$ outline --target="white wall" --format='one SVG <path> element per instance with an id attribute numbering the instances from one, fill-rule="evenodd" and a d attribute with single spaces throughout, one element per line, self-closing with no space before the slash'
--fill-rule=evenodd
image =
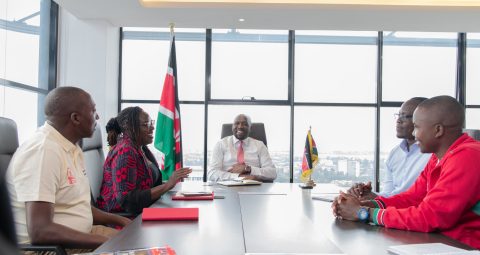
<path id="1" fill-rule="evenodd" d="M 97 112 L 100 117 L 98 124 L 102 127 L 102 136 L 105 137 L 104 127 L 108 119 L 117 115 L 119 43 L 119 28 L 113 26 L 107 22 L 95 20 L 82 20 L 77 18 L 64 9 L 60 8 L 59 26 L 58 73 L 58 86 L 74 86 L 82 88 L 91 94 L 96 104 Z"/>

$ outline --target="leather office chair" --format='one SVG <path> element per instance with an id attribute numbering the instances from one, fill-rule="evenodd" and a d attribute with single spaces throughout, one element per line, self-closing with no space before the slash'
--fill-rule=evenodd
<path id="1" fill-rule="evenodd" d="M 480 141 L 480 130 L 474 129 L 464 129 L 463 131 L 468 134 L 468 135 L 476 140 Z"/>
<path id="2" fill-rule="evenodd" d="M 91 189 L 92 202 L 95 206 L 97 197 L 98 199 L 103 178 L 103 166 L 105 159 L 103 149 L 101 131 L 98 124 L 91 138 L 86 138 L 82 139 L 81 145 L 84 155 L 85 165 L 86 169 L 86 173 L 89 180 Z"/>
<path id="3" fill-rule="evenodd" d="M 3 221 L 0 228 L 5 237 L 6 241 L 14 247 L 17 243 L 15 231 L 13 224 L 13 215 L 12 215 L 8 192 L 4 178 L 9 164 L 13 156 L 19 145 L 18 140 L 18 135 L 16 123 L 11 119 L 0 117 L 0 137 L 2 137 L 2 141 L 0 144 L 0 202 L 2 202 L 0 216 Z M 51 251 L 61 255 L 66 255 L 65 249 L 58 245 L 39 245 L 21 244 L 19 249 L 26 251 Z"/>
<path id="4" fill-rule="evenodd" d="M 267 141 L 264 124 L 262 123 L 252 123 L 251 126 L 249 136 L 249 137 L 262 141 L 267 147 Z M 222 127 L 221 138 L 232 135 L 233 134 L 232 129 L 232 125 L 233 124 L 229 123 L 227 124 L 223 124 Z"/>

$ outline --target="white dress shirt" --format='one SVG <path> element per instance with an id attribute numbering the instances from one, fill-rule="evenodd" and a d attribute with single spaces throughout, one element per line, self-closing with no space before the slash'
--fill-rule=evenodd
<path id="1" fill-rule="evenodd" d="M 241 141 L 232 135 L 224 138 L 217 143 L 214 148 L 208 173 L 208 178 L 210 181 L 231 180 L 239 177 L 239 173 L 232 173 L 228 172 L 237 161 L 237 152 Z M 263 142 L 249 137 L 247 137 L 243 142 L 244 158 L 245 164 L 251 167 L 251 175 L 258 177 L 263 180 L 273 180 L 277 177 L 276 168 L 272 161 L 267 148 Z"/>
<path id="2" fill-rule="evenodd" d="M 412 144 L 408 150 L 407 140 L 405 138 L 401 143 L 392 149 L 386 161 L 386 178 L 384 182 L 382 182 L 380 196 L 389 197 L 405 191 L 413 184 L 425 167 L 431 156 L 431 153 L 421 153 L 420 149 L 417 143 Z"/>

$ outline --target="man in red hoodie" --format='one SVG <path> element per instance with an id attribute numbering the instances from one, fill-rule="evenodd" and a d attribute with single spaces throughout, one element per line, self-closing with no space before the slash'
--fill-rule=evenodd
<path id="1" fill-rule="evenodd" d="M 449 96 L 437 96 L 424 101 L 418 106 L 413 115 L 414 129 L 414 135 L 423 153 L 434 153 L 425 168 L 416 181 L 407 191 L 388 198 L 380 196 L 372 200 L 360 202 L 357 198 L 352 195 L 341 193 L 333 203 L 332 207 L 334 215 L 340 218 L 348 220 L 369 222 L 389 228 L 423 232 L 439 232 L 443 234 L 475 248 L 480 249 L 480 143 L 462 132 L 462 128 L 465 118 L 464 108 L 453 98 Z"/>

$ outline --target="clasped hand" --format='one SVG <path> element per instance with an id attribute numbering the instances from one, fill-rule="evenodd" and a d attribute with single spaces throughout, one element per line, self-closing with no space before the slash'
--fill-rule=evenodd
<path id="1" fill-rule="evenodd" d="M 360 209 L 361 205 L 360 200 L 356 197 L 350 194 L 345 193 L 340 191 L 340 195 L 335 198 L 331 206 L 334 216 L 338 218 L 343 219 L 354 221 L 358 221 L 357 211 Z"/>
<path id="2" fill-rule="evenodd" d="M 228 171 L 228 172 L 233 173 L 243 174 L 247 173 L 246 166 L 246 164 L 244 163 L 237 163 L 233 165 Z"/>

